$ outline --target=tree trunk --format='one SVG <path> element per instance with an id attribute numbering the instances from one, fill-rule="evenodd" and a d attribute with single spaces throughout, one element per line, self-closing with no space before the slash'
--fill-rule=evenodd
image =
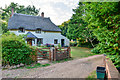
<path id="1" fill-rule="evenodd" d="M 95 47 L 93 43 L 92 44 L 93 41 L 89 39 L 90 42 L 93 48 Z"/>

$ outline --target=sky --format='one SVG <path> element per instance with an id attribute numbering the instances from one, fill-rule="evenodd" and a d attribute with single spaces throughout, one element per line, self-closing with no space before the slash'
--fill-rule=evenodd
<path id="1" fill-rule="evenodd" d="M 78 6 L 79 0 L 0 0 L 0 7 L 4 8 L 6 4 L 8 6 L 11 2 L 18 3 L 20 5 L 28 6 L 29 5 L 34 5 L 38 10 L 40 7 L 40 13 L 39 13 L 41 16 L 41 12 L 44 12 L 44 16 L 46 17 L 50 17 L 51 21 L 55 24 L 57 25 L 61 25 L 64 21 L 68 21 L 71 17 L 73 13 L 72 9 L 74 9 Z"/>

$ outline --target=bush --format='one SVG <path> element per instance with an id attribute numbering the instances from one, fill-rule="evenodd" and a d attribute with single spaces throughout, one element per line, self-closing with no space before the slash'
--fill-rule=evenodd
<path id="1" fill-rule="evenodd" d="M 102 46 L 100 44 L 96 44 L 98 45 L 90 51 L 93 53 L 98 54 L 103 54 L 101 52 Z"/>
<path id="2" fill-rule="evenodd" d="M 46 47 L 54 47 L 54 45 L 52 44 L 46 44 Z"/>
<path id="3" fill-rule="evenodd" d="M 83 42 L 85 43 L 80 42 L 82 43 L 78 42 L 80 43 L 76 46 L 79 47 L 85 47 L 92 48 L 92 45 L 88 42 Z"/>
<path id="4" fill-rule="evenodd" d="M 96 47 L 92 49 L 91 52 L 96 54 L 100 54 L 100 49 Z"/>
<path id="5" fill-rule="evenodd" d="M 5 33 L 7 34 L 3 34 L 2 37 L 2 66 L 8 65 L 12 66 L 13 65 L 17 65 L 22 63 L 27 65 L 32 63 L 33 62 L 35 61 L 32 59 L 33 54 L 34 56 L 35 54 L 35 49 L 28 47 L 30 46 L 26 44 L 22 37 L 23 36 L 16 36 L 15 34 Z"/>
<path id="6" fill-rule="evenodd" d="M 75 41 L 71 42 L 70 41 L 70 46 L 77 46 L 77 42 Z"/>

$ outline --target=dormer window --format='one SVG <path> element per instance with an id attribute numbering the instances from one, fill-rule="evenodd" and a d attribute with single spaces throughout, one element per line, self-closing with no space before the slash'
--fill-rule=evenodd
<path id="1" fill-rule="evenodd" d="M 19 28 L 19 31 L 18 32 L 24 33 L 25 32 L 24 28 Z"/>
<path id="2" fill-rule="evenodd" d="M 41 33 L 41 29 L 37 29 L 36 32 L 37 33 Z"/>

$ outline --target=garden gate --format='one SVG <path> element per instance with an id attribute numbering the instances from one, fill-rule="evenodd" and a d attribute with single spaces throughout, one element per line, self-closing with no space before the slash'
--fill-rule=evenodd
<path id="1" fill-rule="evenodd" d="M 70 47 L 66 47 L 58 48 L 52 47 L 50 48 L 37 48 L 37 60 L 49 59 L 47 60 L 51 61 L 55 61 L 62 60 L 68 58 L 70 58 L 71 57 L 70 52 Z"/>

